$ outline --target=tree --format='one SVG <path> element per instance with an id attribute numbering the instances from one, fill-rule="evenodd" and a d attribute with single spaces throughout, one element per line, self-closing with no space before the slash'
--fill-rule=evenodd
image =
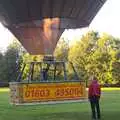
<path id="1" fill-rule="evenodd" d="M 68 57 L 69 45 L 66 40 L 65 41 L 63 37 L 62 39 L 59 40 L 61 41 L 59 41 L 54 53 L 54 57 L 55 56 L 57 60 L 61 60 L 68 61 Z"/>
<path id="2" fill-rule="evenodd" d="M 96 43 L 99 38 L 99 34 L 97 32 L 91 31 L 93 32 L 88 32 L 85 36 L 81 36 L 83 37 L 78 41 L 77 41 L 75 45 L 74 45 L 70 48 L 69 57 L 69 61 L 72 61 L 78 73 L 80 79 L 83 80 L 87 80 L 89 77 L 91 73 L 91 75 L 93 74 L 92 71 L 94 70 L 90 71 L 89 68 L 90 70 L 89 65 L 91 65 L 92 60 L 91 56 L 94 51 L 95 51 L 96 47 Z M 94 64 L 92 67 L 94 68 Z"/>
<path id="3" fill-rule="evenodd" d="M 3 69 L 1 68 L 5 67 L 3 65 L 3 60 L 4 62 L 3 57 L 4 57 L 2 53 L 0 51 L 0 82 L 4 81 L 3 80 Z"/>
<path id="4" fill-rule="evenodd" d="M 0 77 L 2 81 L 7 82 L 16 81 L 16 79 L 20 70 L 20 63 L 22 62 L 19 55 L 19 50 L 21 46 L 20 44 L 15 41 L 9 45 L 7 49 L 3 55 L 0 55 L 1 57 L 0 56 L 1 62 L 0 61 L 1 65 L 0 70 L 1 76 L 2 77 Z M 19 56 L 19 61 L 18 59 Z"/>
<path id="5" fill-rule="evenodd" d="M 89 32 L 84 36 L 79 40 L 81 41 L 76 42 L 76 44 L 70 49 L 69 56 L 69 60 L 73 62 L 76 67 L 77 70 L 81 79 L 84 80 L 88 80 L 90 76 L 97 76 L 100 82 L 103 84 L 107 81 L 108 82 L 113 84 L 119 80 L 117 77 L 117 80 L 114 76 L 113 71 L 114 70 L 115 74 L 117 74 L 119 73 L 115 70 L 113 69 L 118 69 L 118 68 L 113 67 L 113 63 L 117 62 L 120 60 L 118 56 L 119 56 L 119 51 L 118 47 L 120 44 L 119 45 L 119 40 L 109 35 L 105 34 L 102 35 L 104 36 L 100 36 L 97 32 L 92 31 L 90 32 Z M 118 76 L 120 75 L 116 75 Z"/>
<path id="6" fill-rule="evenodd" d="M 16 63 L 16 57 L 17 53 L 16 49 L 12 48 L 10 48 L 5 52 L 4 59 L 4 71 L 5 77 L 4 75 L 5 78 L 4 79 L 9 82 L 14 81 L 16 80 L 18 73 L 17 75 L 17 71 L 16 66 L 17 68 Z"/>

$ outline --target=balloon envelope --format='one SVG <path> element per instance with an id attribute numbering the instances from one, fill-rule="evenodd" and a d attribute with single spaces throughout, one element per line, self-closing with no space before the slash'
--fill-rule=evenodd
<path id="1" fill-rule="evenodd" d="M 30 54 L 53 54 L 54 50 L 59 39 L 64 29 L 74 29 L 88 26 L 99 10 L 102 7 L 106 0 L 0 0 L 0 20 L 4 26 L 8 28 L 18 39 L 27 50 Z"/>

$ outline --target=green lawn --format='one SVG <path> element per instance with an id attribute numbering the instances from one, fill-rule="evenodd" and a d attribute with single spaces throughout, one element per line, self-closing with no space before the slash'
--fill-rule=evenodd
<path id="1" fill-rule="evenodd" d="M 91 116 L 90 107 L 88 102 L 76 103 L 59 104 L 49 105 L 40 105 L 22 106 L 14 106 L 9 104 L 9 94 L 8 90 L 2 91 L 1 89 L 0 94 L 0 120 L 90 120 Z M 120 120 L 120 91 L 118 90 L 115 90 L 111 91 L 104 91 L 102 95 L 101 102 L 101 108 L 102 116 L 102 120 Z"/>

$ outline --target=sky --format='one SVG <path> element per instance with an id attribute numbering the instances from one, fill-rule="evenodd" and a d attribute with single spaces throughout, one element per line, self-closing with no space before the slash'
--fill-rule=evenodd
<path id="1" fill-rule="evenodd" d="M 107 0 L 106 2 L 97 14 L 93 20 L 89 27 L 81 29 L 75 30 L 67 30 L 64 34 L 66 35 L 64 36 L 69 36 L 68 40 L 69 39 L 72 39 L 81 35 L 85 34 L 87 31 L 92 30 L 99 31 L 97 32 L 103 33 L 107 33 L 114 36 L 115 37 L 119 37 L 120 39 L 120 12 L 119 14 L 120 10 L 120 0 Z"/>
<path id="2" fill-rule="evenodd" d="M 100 10 L 93 20 L 89 27 L 81 29 L 73 30 L 66 30 L 63 35 L 69 39 L 73 39 L 78 37 L 86 33 L 87 31 L 92 30 L 99 31 L 97 32 L 103 33 L 103 32 L 113 35 L 115 37 L 119 37 L 120 39 L 120 12 L 119 14 L 120 10 L 120 0 L 107 0 L 107 1 Z M 6 49 L 7 46 L 11 43 L 14 38 L 12 34 L 5 28 L 4 28 L 1 23 L 0 26 L 0 50 L 2 50 Z"/>
<path id="3" fill-rule="evenodd" d="M 0 49 L 1 51 L 5 49 L 6 49 L 7 46 L 12 42 L 13 36 L 6 28 L 5 29 L 1 23 L 0 24 Z"/>

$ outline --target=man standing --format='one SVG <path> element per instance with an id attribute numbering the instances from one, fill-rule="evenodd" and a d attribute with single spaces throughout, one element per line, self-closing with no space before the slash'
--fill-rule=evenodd
<path id="1" fill-rule="evenodd" d="M 99 120 L 101 116 L 100 114 L 100 110 L 99 101 L 101 94 L 101 89 L 99 83 L 98 85 L 98 81 L 96 77 L 95 76 L 91 83 L 88 90 L 88 96 L 91 106 L 92 114 L 92 118 L 94 119 L 98 118 Z"/>

